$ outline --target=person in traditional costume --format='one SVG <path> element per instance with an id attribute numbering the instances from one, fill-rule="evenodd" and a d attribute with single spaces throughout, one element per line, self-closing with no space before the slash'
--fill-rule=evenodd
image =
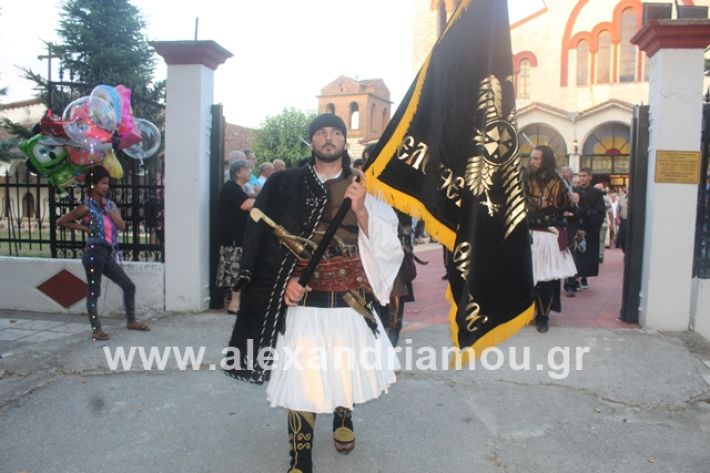
<path id="1" fill-rule="evenodd" d="M 241 292 L 240 306 L 229 346 L 238 350 L 237 365 L 225 368 L 228 375 L 257 384 L 268 381 L 267 398 L 271 406 L 287 408 L 291 473 L 311 473 L 314 424 L 317 414 L 333 414 L 333 432 L 335 448 L 340 453 L 349 453 L 355 446 L 352 406 L 377 398 L 395 382 L 395 370 L 399 368 L 394 351 L 380 320 L 369 311 L 369 317 L 350 306 L 345 296 L 354 292 L 368 300 L 376 299 L 385 305 L 388 301 L 404 255 L 397 234 L 397 217 L 391 208 L 366 192 L 362 174 L 353 175 L 345 146 L 347 129 L 340 117 L 327 113 L 316 117 L 308 128 L 313 157 L 303 166 L 272 174 L 257 198 L 254 212 L 261 212 L 290 235 L 315 240 L 327 229 L 345 198 L 351 199 L 351 207 L 307 286 L 302 287 L 298 280 L 307 263 L 285 248 L 266 223 L 252 221 L 247 225 L 242 263 L 236 288 Z M 258 353 L 269 347 L 275 348 L 273 360 L 263 361 Z"/>
<path id="2" fill-rule="evenodd" d="M 400 211 L 394 209 L 398 219 L 398 234 L 404 254 L 402 264 L 393 284 L 393 288 L 388 305 L 383 305 L 375 301 L 374 307 L 393 346 L 397 346 L 401 330 L 403 326 L 404 303 L 415 301 L 412 283 L 417 274 L 415 261 L 421 264 L 427 264 L 428 262 L 419 260 L 414 254 L 413 247 L 413 240 L 412 217 Z M 362 153 L 362 166 L 374 159 L 376 144 L 372 143 L 366 146 Z"/>
<path id="3" fill-rule="evenodd" d="M 564 223 L 564 212 L 569 209 L 568 193 L 563 181 L 555 170 L 554 152 L 550 147 L 542 145 L 534 148 L 530 155 L 525 181 L 527 201 L 528 221 L 531 238 L 531 248 L 536 296 L 535 300 L 536 310 L 535 322 L 538 331 L 543 333 L 549 330 L 549 314 L 552 309 L 557 312 L 561 311 L 560 290 L 560 279 L 574 276 L 577 272 L 574 259 L 567 246 L 567 236 Z"/>

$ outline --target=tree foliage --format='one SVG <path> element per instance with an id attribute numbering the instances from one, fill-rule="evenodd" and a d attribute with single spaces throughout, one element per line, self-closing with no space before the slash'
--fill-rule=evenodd
<path id="1" fill-rule="evenodd" d="M 127 0 L 65 0 L 62 4 L 57 32 L 60 39 L 59 44 L 49 45 L 51 54 L 60 55 L 60 80 L 74 84 L 71 88 L 55 84 L 48 84 L 47 79 L 29 69 L 25 69 L 26 78 L 35 82 L 39 98 L 59 114 L 69 102 L 83 95 L 88 95 L 95 86 L 101 84 L 115 85 L 123 84 L 132 90 L 132 103 L 134 116 L 148 119 L 157 124 L 163 124 L 162 109 L 165 86 L 164 81 L 154 82 L 153 76 L 156 60 L 154 53 L 142 31 L 147 26 L 140 10 Z M 50 85 L 52 89 L 52 104 L 48 103 Z M 54 83 L 59 78 L 52 77 Z"/>
<path id="2" fill-rule="evenodd" d="M 309 155 L 308 147 L 304 141 L 308 140 L 307 132 L 308 126 L 315 116 L 312 112 L 305 112 L 292 108 L 286 108 L 280 114 L 266 118 L 256 133 L 254 145 L 254 150 L 260 162 L 281 159 L 289 165 L 293 165 L 303 158 Z"/>

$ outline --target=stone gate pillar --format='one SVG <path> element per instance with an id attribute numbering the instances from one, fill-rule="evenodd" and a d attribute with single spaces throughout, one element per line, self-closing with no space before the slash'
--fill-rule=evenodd
<path id="1" fill-rule="evenodd" d="M 640 321 L 641 326 L 660 330 L 683 331 L 689 328 L 691 305 L 691 285 L 699 169 L 693 178 L 694 162 L 699 166 L 701 136 L 704 51 L 710 40 L 710 20 L 653 20 L 644 25 L 631 41 L 649 56 L 650 64 L 650 79 L 649 104 L 650 122 L 647 194 L 641 294 Z"/>
<path id="2" fill-rule="evenodd" d="M 160 41 L 148 43 L 164 58 L 167 65 L 167 87 L 165 133 L 165 291 L 166 311 L 201 311 L 207 309 L 209 298 L 209 185 L 211 114 L 210 108 L 213 103 L 214 70 L 233 55 L 213 41 Z"/>

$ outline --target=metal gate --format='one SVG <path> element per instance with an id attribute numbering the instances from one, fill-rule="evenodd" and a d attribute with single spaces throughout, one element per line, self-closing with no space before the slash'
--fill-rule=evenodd
<path id="1" fill-rule="evenodd" d="M 641 282 L 643 259 L 644 234 L 646 210 L 646 198 L 648 167 L 649 124 L 649 106 L 636 106 L 634 110 L 634 116 L 632 124 L 632 146 L 629 178 L 628 201 L 628 211 L 626 239 L 623 243 L 624 251 L 624 272 L 620 318 L 626 323 L 638 323 L 639 317 Z"/>
<path id="2" fill-rule="evenodd" d="M 702 145 L 701 150 L 702 154 L 700 183 L 698 193 L 696 225 L 693 270 L 693 277 L 704 279 L 710 279 L 710 171 L 709 167 L 710 153 L 710 104 L 705 104 L 703 109 L 702 136 Z"/>
<path id="3" fill-rule="evenodd" d="M 224 297 L 223 290 L 215 285 L 216 274 L 219 258 L 218 226 L 220 216 L 218 212 L 218 196 L 224 181 L 225 122 L 222 105 L 213 105 L 211 109 L 212 121 L 210 151 L 210 240 L 209 259 L 210 301 L 209 308 L 214 309 L 222 309 Z"/>

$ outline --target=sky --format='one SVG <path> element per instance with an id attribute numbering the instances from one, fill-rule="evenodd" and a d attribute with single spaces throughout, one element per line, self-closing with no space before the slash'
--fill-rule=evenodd
<path id="1" fill-rule="evenodd" d="M 149 41 L 190 40 L 195 39 L 195 24 L 198 17 L 198 39 L 215 41 L 234 55 L 215 70 L 214 103 L 222 103 L 227 122 L 257 128 L 266 117 L 276 115 L 288 106 L 309 112 L 317 108 L 317 96 L 322 88 L 342 74 L 360 80 L 382 77 L 388 87 L 395 106 L 401 100 L 414 77 L 412 70 L 412 53 L 413 5 L 416 0 L 157 0 L 131 0 L 141 10 L 148 24 L 145 33 Z M 43 41 L 56 41 L 60 0 L 0 0 L 0 87 L 8 87 L 8 94 L 0 99 L 3 104 L 32 98 L 32 83 L 23 79 L 17 65 L 47 75 L 47 63 L 36 56 L 47 53 Z M 542 0 L 508 0 L 511 22 L 522 18 L 544 6 Z M 155 73 L 157 79 L 165 78 L 167 68 L 159 56 Z"/>

